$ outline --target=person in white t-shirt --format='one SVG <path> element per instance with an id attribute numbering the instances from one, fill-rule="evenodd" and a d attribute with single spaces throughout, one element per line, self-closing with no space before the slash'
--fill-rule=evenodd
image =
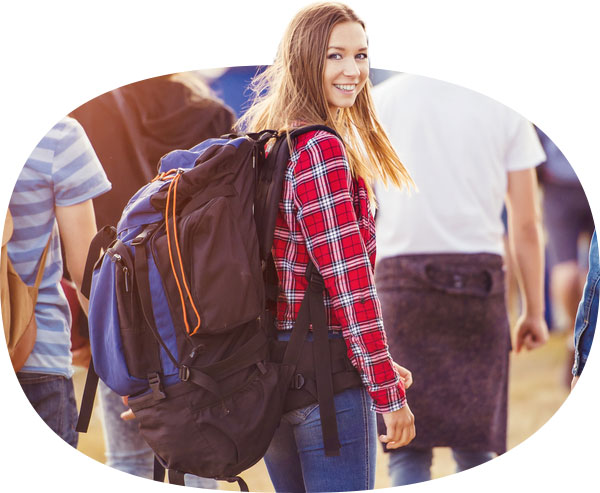
<path id="1" fill-rule="evenodd" d="M 411 397 L 417 422 L 417 437 L 406 447 L 390 451 L 390 475 L 394 487 L 431 479 L 432 447 L 451 447 L 459 471 L 478 465 L 506 451 L 508 356 L 511 349 L 510 331 L 506 309 L 503 264 L 505 231 L 501 216 L 506 197 L 510 245 L 517 268 L 523 309 L 514 329 L 515 351 L 543 346 L 549 336 L 544 316 L 543 278 L 544 266 L 543 242 L 535 167 L 546 159 L 532 124 L 506 106 L 475 92 L 451 84 L 419 76 L 400 74 L 376 86 L 374 100 L 385 130 L 419 190 L 410 195 L 393 187 L 375 186 L 378 203 L 376 280 L 391 355 L 411 368 L 414 376 Z"/>

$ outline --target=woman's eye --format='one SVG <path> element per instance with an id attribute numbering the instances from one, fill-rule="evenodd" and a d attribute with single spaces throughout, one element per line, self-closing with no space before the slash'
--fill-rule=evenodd
<path id="1" fill-rule="evenodd" d="M 340 54 L 338 53 L 333 53 L 327 56 L 328 59 L 336 60 L 340 60 L 342 58 Z"/>
<path id="2" fill-rule="evenodd" d="M 366 60 L 368 57 L 369 56 L 365 53 L 361 53 L 357 55 L 356 58 L 360 60 Z"/>

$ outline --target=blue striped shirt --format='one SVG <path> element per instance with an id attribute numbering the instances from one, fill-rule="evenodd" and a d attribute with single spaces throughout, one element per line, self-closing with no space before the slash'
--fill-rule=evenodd
<path id="1" fill-rule="evenodd" d="M 68 206 L 78 204 L 95 197 L 109 190 L 111 186 L 81 125 L 74 119 L 65 117 L 53 127 L 35 148 L 25 164 L 15 186 L 9 205 L 14 223 L 14 232 L 7 247 L 8 254 L 17 272 L 28 285 L 33 285 L 43 250 L 51 237 L 51 241 L 35 311 L 37 326 L 37 337 L 34 349 L 21 371 L 64 375 L 69 378 L 73 372 L 71 365 L 70 338 L 71 317 L 67 301 L 60 285 L 63 269 L 58 228 L 54 208 L 58 206 Z"/>

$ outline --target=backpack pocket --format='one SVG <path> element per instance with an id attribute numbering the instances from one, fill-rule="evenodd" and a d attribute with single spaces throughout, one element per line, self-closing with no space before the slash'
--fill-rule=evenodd
<path id="1" fill-rule="evenodd" d="M 167 398 L 154 402 L 150 396 L 130 399 L 129 404 L 139 421 L 141 434 L 150 446 L 168 468 L 205 477 L 228 477 L 237 475 L 260 460 L 266 451 L 281 418 L 285 393 L 291 372 L 290 368 L 265 361 L 262 372 L 249 368 L 245 370 L 246 376 L 242 384 L 219 399 L 205 390 L 187 383 L 181 383 L 165 388 Z M 228 383 L 226 379 L 219 382 L 226 389 Z M 239 382 L 240 376 L 234 375 L 233 379 Z"/>
<path id="2" fill-rule="evenodd" d="M 114 264 L 115 274 L 115 292 L 120 334 L 124 358 L 130 375 L 137 378 L 145 379 L 150 371 L 160 370 L 157 341 L 142 319 L 142 314 L 136 285 L 134 263 L 130 250 L 122 241 L 118 240 L 107 250 L 106 255 Z"/>
<path id="3" fill-rule="evenodd" d="M 122 336 L 124 332 L 120 325 L 124 315 L 129 316 L 126 320 L 131 321 L 131 316 L 124 312 L 122 295 L 119 294 L 123 286 L 122 269 L 108 255 L 104 255 L 101 263 L 92 275 L 92 285 L 90 293 L 90 306 L 88 316 L 90 339 L 95 372 L 113 390 L 120 395 L 131 395 L 145 390 L 148 386 L 147 375 L 136 375 L 136 366 L 131 358 L 132 342 L 130 338 L 127 343 L 129 355 L 125 357 L 124 343 L 128 338 Z M 120 303 L 117 299 L 121 296 Z"/>
<path id="4" fill-rule="evenodd" d="M 176 221 L 176 244 L 174 235 L 167 237 L 166 228 L 161 228 L 153 238 L 153 255 L 164 283 L 170 309 L 173 317 L 191 334 L 197 332 L 203 335 L 212 335 L 227 332 L 233 328 L 258 317 L 261 311 L 263 283 L 258 256 L 250 259 L 247 244 L 252 242 L 252 238 L 244 238 L 240 231 L 240 221 L 252 218 L 251 211 L 238 211 L 236 195 L 225 195 L 211 198 L 204 203 L 196 197 L 193 201 L 198 207 L 187 206 Z"/>

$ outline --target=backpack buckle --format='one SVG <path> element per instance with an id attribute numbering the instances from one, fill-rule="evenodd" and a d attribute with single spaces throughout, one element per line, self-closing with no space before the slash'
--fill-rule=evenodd
<path id="1" fill-rule="evenodd" d="M 142 232 L 131 241 L 131 245 L 134 247 L 142 245 L 146 242 L 149 238 L 158 228 L 159 224 L 151 224 L 146 226 Z"/>
<path id="2" fill-rule="evenodd" d="M 179 377 L 181 381 L 186 382 L 189 380 L 190 376 L 190 370 L 188 366 L 182 365 L 179 369 Z"/>
<path id="3" fill-rule="evenodd" d="M 316 292 L 322 292 L 324 288 L 324 281 L 322 275 L 318 271 L 311 260 L 308 265 L 306 270 L 305 277 L 308 281 L 309 285 L 309 289 L 310 289 Z"/>
<path id="4" fill-rule="evenodd" d="M 291 389 L 295 390 L 299 390 L 304 386 L 305 380 L 303 375 L 299 373 L 298 373 L 293 376 L 290 386 Z"/>
<path id="5" fill-rule="evenodd" d="M 148 374 L 148 380 L 152 393 L 154 400 L 160 400 L 166 398 L 166 396 L 161 387 L 161 382 L 160 375 L 156 372 Z"/>

